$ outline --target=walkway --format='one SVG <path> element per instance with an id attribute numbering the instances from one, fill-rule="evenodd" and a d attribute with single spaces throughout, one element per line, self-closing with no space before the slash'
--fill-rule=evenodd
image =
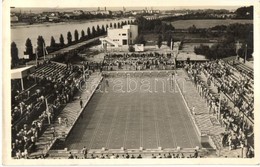
<path id="1" fill-rule="evenodd" d="M 57 116 L 62 118 L 62 120 L 67 117 L 68 121 L 66 125 L 64 121 L 60 125 L 58 119 L 57 120 L 56 119 L 53 125 L 48 127 L 41 137 L 39 139 L 36 144 L 37 148 L 37 151 L 31 154 L 30 156 L 36 156 L 44 154 L 48 153 L 47 152 L 51 147 L 57 138 L 62 138 L 66 137 L 69 133 L 82 112 L 93 94 L 102 78 L 100 74 L 101 73 L 95 72 L 97 73 L 93 73 L 87 81 L 86 86 L 83 87 L 87 90 L 79 91 L 76 95 L 75 101 L 74 99 L 73 102 L 67 104 L 63 110 L 59 115 L 60 116 Z M 79 98 L 80 96 L 83 102 L 83 107 L 81 110 L 80 105 L 80 100 Z M 55 127 L 55 137 L 53 137 L 53 128 L 51 127 Z"/>
<path id="2" fill-rule="evenodd" d="M 177 81 L 181 89 L 188 106 L 191 109 L 194 105 L 196 115 L 193 115 L 194 119 L 199 130 L 200 130 L 201 134 L 208 134 L 212 139 L 217 149 L 221 148 L 221 138 L 220 133 L 224 132 L 224 128 L 220 126 L 220 124 L 214 115 L 210 114 L 209 115 L 209 110 L 207 106 L 206 101 L 201 97 L 196 89 L 195 85 L 190 81 L 188 76 L 186 72 L 184 71 L 178 71 L 178 79 Z"/>
<path id="3" fill-rule="evenodd" d="M 220 134 L 225 131 L 224 127 L 221 127 L 221 126 L 217 118 L 211 112 L 210 114 L 205 100 L 200 96 L 193 82 L 191 81 L 185 81 L 189 78 L 186 72 L 187 71 L 179 71 L 178 76 L 179 78 L 178 83 L 183 90 L 184 90 L 183 93 L 187 102 L 189 107 L 191 108 L 195 105 L 195 109 L 196 115 L 193 115 L 195 119 L 196 123 L 198 127 L 201 131 L 202 133 L 206 133 L 210 136 L 212 141 L 216 147 L 217 150 L 221 150 L 218 153 L 220 157 L 224 157 L 226 156 L 230 158 L 231 157 L 236 157 L 240 156 L 241 158 L 241 149 L 231 150 L 231 151 L 226 147 L 224 148 L 222 147 L 221 136 Z M 217 93 L 217 87 L 212 84 L 211 83 L 210 89 L 215 93 Z M 199 76 L 205 83 L 207 80 L 204 74 L 202 73 L 203 74 Z M 234 107 L 232 103 L 230 102 L 228 104 L 230 107 Z M 183 86 L 180 85 L 185 85 Z"/>

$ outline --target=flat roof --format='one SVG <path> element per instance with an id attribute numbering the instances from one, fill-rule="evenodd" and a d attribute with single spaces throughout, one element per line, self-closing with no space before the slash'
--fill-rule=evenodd
<path id="1" fill-rule="evenodd" d="M 24 71 L 34 66 L 32 64 L 31 66 L 21 67 L 22 68 L 11 69 L 11 74 Z"/>

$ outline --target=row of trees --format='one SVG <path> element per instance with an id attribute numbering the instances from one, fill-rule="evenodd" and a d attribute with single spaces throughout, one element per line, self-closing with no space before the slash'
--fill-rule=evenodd
<path id="1" fill-rule="evenodd" d="M 219 9 L 221 10 L 206 9 L 208 10 L 196 10 L 188 11 L 187 10 L 188 14 L 186 14 L 164 18 L 161 20 L 170 22 L 180 20 L 189 20 L 196 19 L 194 20 L 201 19 L 248 19 L 252 20 L 253 18 L 253 6 L 249 6 L 247 7 L 241 7 L 237 9 L 236 10 L 235 12 L 231 12 L 227 10 Z"/>
<path id="2" fill-rule="evenodd" d="M 37 41 L 37 53 L 38 57 L 42 57 L 45 53 L 43 53 L 47 50 L 48 53 L 50 53 L 57 50 L 76 43 L 79 42 L 97 37 L 103 35 L 105 35 L 107 31 L 107 28 L 120 28 L 125 25 L 133 23 L 133 21 L 127 20 L 129 21 L 124 21 L 116 23 L 111 23 L 106 25 L 106 28 L 103 24 L 101 27 L 98 24 L 96 28 L 93 26 L 91 30 L 88 26 L 87 31 L 81 30 L 80 35 L 78 30 L 74 30 L 74 40 L 73 42 L 73 37 L 71 31 L 67 32 L 67 42 L 65 45 L 65 40 L 63 34 L 60 34 L 59 41 L 60 42 L 56 42 L 55 38 L 52 36 L 51 38 L 50 45 L 46 47 L 45 51 L 45 46 L 46 46 L 44 38 L 42 36 L 38 36 Z M 12 42 L 11 46 L 11 50 L 12 66 L 16 66 L 19 62 L 18 50 L 15 42 Z M 35 56 L 33 49 L 32 43 L 30 38 L 29 37 L 26 41 L 25 46 L 25 50 L 24 55 L 29 55 L 29 59 L 35 59 L 36 54 Z"/>
<path id="3" fill-rule="evenodd" d="M 88 26 L 86 33 L 85 32 L 84 30 L 81 30 L 80 35 L 78 30 L 75 30 L 73 35 L 72 34 L 69 30 L 67 33 L 67 44 L 65 44 L 65 40 L 63 35 L 61 33 L 60 35 L 58 44 L 52 35 L 51 40 L 51 41 L 49 46 L 45 48 L 49 51 L 47 52 L 52 52 L 67 46 L 72 45 L 76 43 L 81 42 L 85 40 L 86 40 L 98 37 L 98 36 L 105 35 L 108 27 L 105 28 L 103 24 L 101 28 L 98 24 L 96 29 L 93 25 L 92 29 L 91 30 Z M 73 41 L 73 36 L 74 34 L 74 39 Z"/>
<path id="4" fill-rule="evenodd" d="M 204 55 L 209 59 L 219 59 L 231 56 L 235 56 L 236 55 L 235 48 L 234 44 L 230 43 L 218 43 L 220 44 L 215 44 L 210 47 L 207 45 L 200 45 L 199 47 L 195 47 L 194 50 L 195 53 L 198 54 Z"/>
<path id="5" fill-rule="evenodd" d="M 235 23 L 237 24 L 232 24 L 227 26 L 223 25 L 216 26 L 211 28 L 205 32 L 211 34 L 213 29 L 214 30 L 222 40 L 221 42 L 210 47 L 209 46 L 201 45 L 199 47 L 195 47 L 194 50 L 195 53 L 198 54 L 206 55 L 209 59 L 214 59 L 223 58 L 236 55 L 237 54 L 242 57 L 244 57 L 246 51 L 247 53 L 247 58 L 251 58 L 254 49 L 253 40 L 253 25 L 251 24 L 241 24 Z M 235 46 L 236 41 L 239 41 L 244 44 L 242 46 L 238 51 L 238 53 L 236 53 Z"/>
<path id="6" fill-rule="evenodd" d="M 170 47 L 172 46 L 170 45 L 174 45 L 174 39 L 172 35 L 173 34 L 168 33 L 170 34 L 165 35 L 167 36 L 160 35 L 162 34 L 158 35 L 157 44 L 159 48 L 162 46 L 162 42 L 165 41 L 167 42 L 167 46 Z"/>
<path id="7" fill-rule="evenodd" d="M 168 23 L 163 22 L 159 19 L 152 20 L 148 20 L 145 18 L 141 16 L 140 16 L 136 18 L 135 22 L 138 26 L 139 33 L 140 32 L 152 32 L 150 31 L 157 33 L 165 33 L 169 31 L 173 31 L 175 28 L 170 24 L 166 24 Z"/>
<path id="8" fill-rule="evenodd" d="M 253 11 L 253 6 L 250 6 L 246 7 L 242 7 L 238 8 L 235 12 L 236 16 L 236 18 L 243 19 L 253 19 L 253 13 L 254 9 Z"/>
<path id="9" fill-rule="evenodd" d="M 136 38 L 134 42 L 140 44 L 146 44 L 146 40 L 144 38 L 143 34 L 147 32 L 151 33 L 150 32 L 158 34 L 157 44 L 159 48 L 162 46 L 162 42 L 165 41 L 167 41 L 167 46 L 171 47 L 171 41 L 174 41 L 172 36 L 172 32 L 175 28 L 170 24 L 163 22 L 159 19 L 152 20 L 148 20 L 145 18 L 141 16 L 140 16 L 136 18 L 135 23 L 136 24 L 138 25 L 138 30 L 140 35 Z"/>

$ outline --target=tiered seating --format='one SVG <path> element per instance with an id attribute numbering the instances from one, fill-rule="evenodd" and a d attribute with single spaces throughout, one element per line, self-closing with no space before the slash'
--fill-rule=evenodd
<path id="1" fill-rule="evenodd" d="M 222 61 L 221 61 L 217 63 L 211 62 L 211 67 L 207 70 L 211 72 L 211 73 L 218 82 L 218 86 L 224 88 L 224 90 L 226 94 L 234 103 L 236 105 L 242 110 L 246 111 L 246 115 L 252 120 L 253 120 L 253 86 L 252 79 L 248 77 L 245 73 L 242 73 L 228 63 L 226 63 Z M 231 71 L 229 75 L 226 75 L 225 72 L 227 70 Z M 242 106 L 250 106 L 248 107 L 244 107 Z M 223 76 L 225 76 L 223 81 Z M 213 70 L 216 69 L 218 70 Z"/>
<path id="2" fill-rule="evenodd" d="M 12 155 L 15 156 L 15 154 L 27 154 L 35 150 L 35 141 L 42 133 L 47 126 L 50 117 L 51 121 L 56 117 L 62 106 L 71 101 L 76 92 L 76 85 L 75 83 L 78 79 L 81 72 L 79 68 L 74 66 L 48 62 L 41 65 L 37 68 L 35 72 L 29 75 L 36 81 L 36 89 L 31 90 L 30 92 L 26 92 L 26 98 L 21 98 L 21 100 L 17 102 L 13 103 L 14 109 L 12 112 Z M 49 110 L 47 110 L 46 101 L 48 98 L 48 105 Z"/>
<path id="3" fill-rule="evenodd" d="M 61 80 L 63 78 L 67 78 L 71 74 L 70 72 L 70 68 L 66 67 L 66 65 L 63 65 L 55 63 L 50 63 L 40 67 L 32 74 L 34 77 L 41 78 L 46 78 L 50 80 Z"/>
<path id="4" fill-rule="evenodd" d="M 214 61 L 216 62 L 203 63 L 199 63 L 192 65 L 187 65 L 186 69 L 198 87 L 202 87 L 203 94 L 206 99 L 210 105 L 210 111 L 213 108 L 214 113 L 218 116 L 221 123 L 226 129 L 228 131 L 222 134 L 222 146 L 224 147 L 229 146 L 229 149 L 235 149 L 243 145 L 248 148 L 254 148 L 254 143 L 250 139 L 253 134 L 253 127 L 254 123 L 252 118 L 254 112 L 250 113 L 249 110 L 252 109 L 253 111 L 253 101 L 251 104 L 250 101 L 254 99 L 247 94 L 242 91 L 247 90 L 246 86 L 246 81 L 245 77 L 241 78 L 241 73 L 234 71 L 230 72 L 226 72 L 230 67 L 226 64 L 222 62 Z M 235 106 L 230 105 L 225 97 L 221 99 L 221 103 L 219 102 L 221 97 L 213 98 L 210 94 L 208 88 L 204 89 L 205 88 L 204 84 L 209 84 L 209 80 L 214 83 L 215 86 L 222 90 L 222 91 L 230 100 L 234 102 Z M 202 71 L 207 77 L 206 80 L 208 80 L 206 83 L 199 78 Z M 247 121 L 250 116 L 251 120 Z"/>
<path id="5" fill-rule="evenodd" d="M 241 63 L 237 64 L 235 67 L 241 72 L 247 74 L 252 80 L 254 78 L 253 73 L 253 69 L 252 69 L 249 67 L 248 67 L 245 65 Z"/>

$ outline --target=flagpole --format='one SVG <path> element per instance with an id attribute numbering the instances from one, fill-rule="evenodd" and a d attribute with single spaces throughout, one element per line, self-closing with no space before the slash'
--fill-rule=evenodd
<path id="1" fill-rule="evenodd" d="M 245 51 L 244 64 L 246 62 L 247 54 L 247 44 L 245 45 L 246 49 L 245 47 Z"/>
<path id="2" fill-rule="evenodd" d="M 43 41 L 43 48 L 44 60 L 45 62 L 45 45 Z"/>
<path id="3" fill-rule="evenodd" d="M 36 60 L 36 67 L 37 65 L 38 56 L 37 51 L 37 47 L 35 48 Z"/>
<path id="4" fill-rule="evenodd" d="M 46 111 L 48 118 L 48 123 L 51 124 L 50 119 L 50 114 L 48 105 L 47 98 L 45 98 L 46 106 Z"/>
<path id="5" fill-rule="evenodd" d="M 83 63 L 83 78 L 85 82 L 85 67 Z"/>
<path id="6" fill-rule="evenodd" d="M 219 112 L 218 110 L 219 114 L 218 112 L 218 118 L 220 122 L 220 117 L 221 105 L 221 92 L 220 92 L 219 105 Z"/>
<path id="7" fill-rule="evenodd" d="M 21 115 L 23 114 L 23 108 L 22 103 L 20 103 L 20 107 Z"/>

